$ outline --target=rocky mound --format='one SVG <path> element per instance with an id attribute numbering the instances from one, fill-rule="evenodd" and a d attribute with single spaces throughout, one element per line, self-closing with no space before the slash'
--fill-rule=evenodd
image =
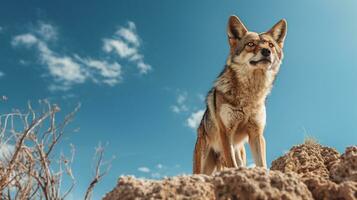
<path id="1" fill-rule="evenodd" d="M 313 199 L 306 186 L 298 179 L 297 175 L 290 173 L 284 174 L 278 171 L 273 171 L 269 172 L 264 169 L 260 168 L 249 169 L 245 168 L 238 168 L 240 169 L 229 170 L 218 173 L 211 176 L 200 175 L 186 176 L 181 176 L 172 178 L 168 178 L 161 181 L 140 180 L 129 177 L 124 177 L 120 178 L 118 185 L 113 191 L 107 194 L 104 200 L 145 199 L 205 199 L 209 200 L 214 199 L 277 199 L 306 200 Z"/>
<path id="2" fill-rule="evenodd" d="M 300 176 L 300 180 L 304 182 L 309 189 L 315 199 L 321 200 L 334 199 L 341 199 L 350 200 L 357 199 L 357 146 L 349 147 L 346 149 L 345 153 L 341 155 L 335 150 L 331 148 L 322 146 L 316 143 L 306 143 L 301 145 L 292 147 L 289 152 L 283 156 L 272 162 L 271 170 L 278 170 L 285 173 L 288 172 L 295 172 Z"/>
<path id="3" fill-rule="evenodd" d="M 272 162 L 271 170 L 278 170 L 285 173 L 288 172 L 294 172 L 304 177 L 309 177 L 314 175 L 328 179 L 330 176 L 329 170 L 335 163 L 339 161 L 340 154 L 334 149 L 328 147 L 324 147 L 319 144 L 313 142 L 309 142 L 304 144 L 292 147 L 285 155 L 277 159 Z"/>
<path id="4" fill-rule="evenodd" d="M 103 200 L 142 199 L 229 199 L 233 200 L 238 199 L 260 199 L 264 200 L 283 199 L 316 199 L 321 200 L 334 199 L 357 200 L 357 146 L 348 147 L 344 154 L 340 155 L 335 149 L 322 146 L 318 143 L 308 142 L 304 144 L 292 147 L 288 153 L 272 162 L 272 166 L 270 171 L 259 168 L 250 169 L 244 168 L 232 169 L 213 174 L 212 176 L 198 175 L 173 177 L 158 181 L 137 179 L 130 177 L 121 177 L 116 188 L 107 194 Z"/>
<path id="5" fill-rule="evenodd" d="M 357 182 L 357 146 L 352 146 L 354 147 L 348 147 L 345 152 L 341 157 L 339 160 L 339 162 L 334 165 L 333 166 L 330 171 L 330 175 L 331 177 L 334 181 L 339 183 L 343 181 L 352 181 Z"/>
<path id="6" fill-rule="evenodd" d="M 169 178 L 160 181 L 148 180 L 136 179 L 130 176 L 122 177 L 119 179 L 117 187 L 112 191 L 105 196 L 104 200 L 134 199 L 199 199 L 214 199 L 214 188 L 212 183 L 211 185 L 212 177 L 207 176 L 203 175 L 194 175 L 192 176 L 185 176 Z"/>

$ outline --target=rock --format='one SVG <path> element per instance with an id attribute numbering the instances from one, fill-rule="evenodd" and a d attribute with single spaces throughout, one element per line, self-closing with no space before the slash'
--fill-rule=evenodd
<path id="1" fill-rule="evenodd" d="M 336 199 L 340 200 L 353 200 L 357 199 L 357 183 L 355 182 L 347 181 L 340 184 L 337 184 L 329 180 L 319 177 L 309 177 L 311 178 L 306 178 L 305 177 L 304 182 L 307 186 L 316 200 L 328 200 L 332 199 L 332 200 Z"/>
<path id="2" fill-rule="evenodd" d="M 245 168 L 238 168 L 224 171 L 217 173 L 212 176 L 199 175 L 187 176 L 182 176 L 165 179 L 161 181 L 145 180 L 135 179 L 132 177 L 121 177 L 118 183 L 118 186 L 104 197 L 104 200 L 147 199 L 233 199 L 261 199 L 272 200 L 276 199 L 297 200 L 313 199 L 311 194 L 306 186 L 299 180 L 297 175 L 290 173 L 284 174 L 277 171 L 270 171 L 260 168 L 249 169 Z"/>
<path id="3" fill-rule="evenodd" d="M 170 178 L 167 178 L 161 181 L 147 180 L 140 179 L 136 179 L 132 177 L 121 177 L 116 188 L 105 196 L 103 200 L 114 200 L 137 199 L 214 199 L 214 187 L 212 183 L 212 177 L 207 176 L 203 175 L 194 175 L 192 176 L 182 176 Z"/>
<path id="4" fill-rule="evenodd" d="M 307 143 L 292 147 L 288 153 L 272 162 L 271 170 L 278 170 L 285 173 L 288 172 L 294 172 L 304 177 L 309 177 L 314 175 L 328 179 L 330 175 L 329 170 L 333 165 L 334 163 L 338 162 L 340 154 L 334 149 L 328 147 L 324 147 L 319 144 L 315 143 Z"/>
<path id="5" fill-rule="evenodd" d="M 339 161 L 334 165 L 332 167 L 330 171 L 330 175 L 333 181 L 339 183 L 343 181 L 352 181 L 357 182 L 357 146 L 351 146 L 353 147 L 348 147 L 345 152 L 341 157 Z"/>
<path id="6" fill-rule="evenodd" d="M 324 147 L 319 144 L 313 143 L 307 143 L 291 148 L 289 152 L 283 156 L 272 162 L 271 170 L 278 170 L 285 173 L 290 172 L 294 172 L 299 175 L 301 180 L 305 183 L 315 199 L 320 200 L 338 199 L 353 200 L 357 199 L 357 146 L 347 147 L 345 153 L 340 156 L 336 150 L 328 147 Z"/>
<path id="7" fill-rule="evenodd" d="M 210 176 L 203 175 L 181 176 L 169 178 L 160 181 L 136 179 L 132 177 L 123 177 L 119 179 L 117 187 L 105 196 L 103 200 L 142 199 L 225 199 L 235 200 L 239 199 L 248 200 L 298 199 L 335 200 L 357 200 L 357 146 L 348 147 L 345 152 L 341 155 L 333 148 L 323 146 L 314 142 L 309 141 L 305 143 L 291 148 L 289 152 L 272 162 L 271 170 L 269 171 L 258 167 L 251 169 L 242 167 L 237 169 L 230 169 L 216 173 Z"/>
<path id="8" fill-rule="evenodd" d="M 275 200 L 283 199 L 287 200 L 289 199 L 293 200 L 304 199 L 312 199 L 312 197 L 306 186 L 298 178 L 295 174 L 291 173 L 284 174 L 278 171 L 270 171 L 260 168 L 246 169 L 248 168 L 239 168 L 239 169 L 223 171 L 214 175 L 213 181 L 215 188 L 216 199 L 254 199 Z"/>

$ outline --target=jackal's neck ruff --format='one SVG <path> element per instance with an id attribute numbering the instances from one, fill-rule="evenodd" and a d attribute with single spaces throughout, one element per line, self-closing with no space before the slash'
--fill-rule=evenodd
<path id="1" fill-rule="evenodd" d="M 263 105 L 267 96 L 270 92 L 275 78 L 279 70 L 280 65 L 280 61 L 276 63 L 268 70 L 262 68 L 250 69 L 248 70 L 246 69 L 252 66 L 243 66 L 246 64 L 241 64 L 232 62 L 232 56 L 229 56 L 225 67 L 223 71 L 219 76 L 215 82 L 214 87 L 217 91 L 221 92 L 226 95 L 228 102 L 237 106 L 246 106 L 250 105 L 254 106 Z"/>

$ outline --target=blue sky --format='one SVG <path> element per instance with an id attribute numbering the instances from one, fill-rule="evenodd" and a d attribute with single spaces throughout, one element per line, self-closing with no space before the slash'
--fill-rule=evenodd
<path id="1" fill-rule="evenodd" d="M 250 30 L 260 32 L 266 31 L 282 17 L 288 20 L 288 33 L 284 48 L 285 56 L 281 70 L 272 92 L 267 101 L 267 124 L 265 134 L 267 142 L 267 158 L 269 163 L 295 144 L 301 143 L 306 136 L 316 137 L 322 144 L 336 147 L 341 153 L 347 145 L 357 144 L 357 135 L 355 126 L 357 117 L 357 67 L 356 54 L 357 46 L 356 1 L 309 0 L 295 1 L 275 0 L 268 3 L 264 1 L 140 1 L 136 0 L 106 1 L 1 1 L 0 12 L 0 94 L 8 97 L 8 101 L 0 103 L 0 111 L 5 112 L 15 108 L 24 108 L 28 100 L 35 102 L 39 99 L 47 98 L 61 106 L 63 112 L 69 112 L 79 101 L 83 105 L 72 125 L 80 128 L 79 132 L 71 135 L 61 144 L 60 149 L 67 149 L 70 142 L 76 146 L 77 154 L 74 169 L 78 182 L 73 198 L 82 194 L 87 185 L 92 171 L 91 166 L 94 148 L 98 142 L 107 143 L 106 157 L 116 156 L 109 174 L 95 190 L 95 200 L 115 186 L 119 174 L 132 174 L 139 177 L 156 178 L 191 172 L 192 153 L 195 140 L 194 126 L 204 105 L 203 99 L 215 78 L 224 66 L 228 51 L 226 25 L 228 17 L 233 14 L 238 15 Z"/>

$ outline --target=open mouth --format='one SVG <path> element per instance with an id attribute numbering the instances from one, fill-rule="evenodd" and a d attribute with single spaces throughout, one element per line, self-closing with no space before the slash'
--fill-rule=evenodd
<path id="1" fill-rule="evenodd" d="M 257 65 L 259 63 L 271 63 L 271 60 L 267 58 L 263 58 L 263 59 L 256 61 L 250 61 L 250 64 L 253 65 Z"/>

